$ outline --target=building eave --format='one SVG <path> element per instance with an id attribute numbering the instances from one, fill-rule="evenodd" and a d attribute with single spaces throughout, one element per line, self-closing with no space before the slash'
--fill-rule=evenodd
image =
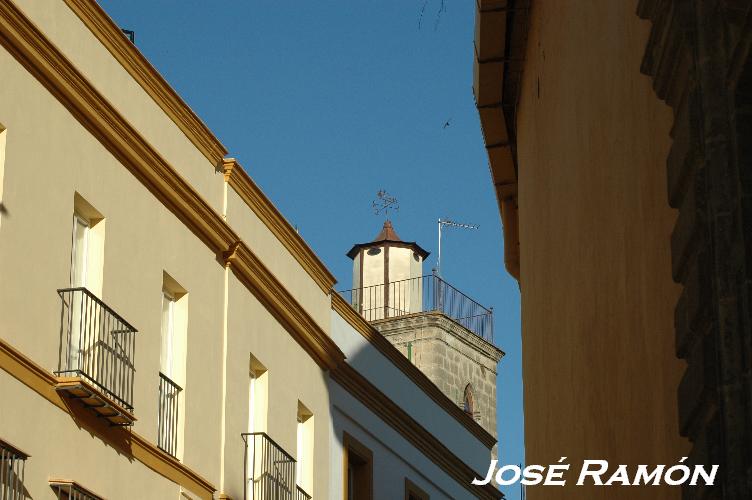
<path id="1" fill-rule="evenodd" d="M 476 0 L 476 20 L 474 44 L 474 65 L 473 91 L 479 115 L 489 162 L 489 166 L 504 229 L 504 260 L 507 271 L 519 281 L 520 275 L 520 254 L 519 249 L 517 187 L 518 174 L 516 151 L 516 111 L 524 61 L 530 0 Z"/>
<path id="2" fill-rule="evenodd" d="M 424 261 L 431 254 L 415 242 L 410 242 L 391 240 L 381 240 L 365 243 L 355 244 L 346 254 L 350 259 L 354 259 L 362 249 L 385 246 L 406 248 L 410 248 L 421 256 Z"/>

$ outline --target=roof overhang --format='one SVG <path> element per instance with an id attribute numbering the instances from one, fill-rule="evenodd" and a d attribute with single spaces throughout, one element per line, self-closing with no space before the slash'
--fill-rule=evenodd
<path id="1" fill-rule="evenodd" d="M 492 180 L 496 193 L 504 231 L 504 260 L 507 271 L 519 281 L 520 262 L 518 226 L 516 132 L 516 113 L 526 46 L 530 0 L 476 0 L 476 24 L 475 28 L 473 90 L 486 146 Z"/>
<path id="2" fill-rule="evenodd" d="M 390 240 L 386 239 L 384 240 L 376 241 L 365 243 L 355 244 L 347 254 L 349 258 L 354 259 L 362 249 L 387 246 L 391 247 L 408 248 L 419 254 L 424 261 L 431 253 L 421 247 L 415 242 L 408 242 L 397 240 Z"/>

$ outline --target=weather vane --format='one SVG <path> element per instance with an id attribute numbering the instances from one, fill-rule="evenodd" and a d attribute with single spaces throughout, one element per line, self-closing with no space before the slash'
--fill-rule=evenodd
<path id="1" fill-rule="evenodd" d="M 396 197 L 389 195 L 383 188 L 376 193 L 377 198 L 372 201 L 372 207 L 375 215 L 379 215 L 383 214 L 388 219 L 389 210 L 398 211 L 399 209 L 399 203 Z"/>

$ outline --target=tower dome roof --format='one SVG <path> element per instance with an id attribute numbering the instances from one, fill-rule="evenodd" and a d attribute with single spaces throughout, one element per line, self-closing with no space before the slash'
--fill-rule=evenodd
<path id="1" fill-rule="evenodd" d="M 423 261 L 430 253 L 421 247 L 415 242 L 406 242 L 401 240 L 390 221 L 386 220 L 381 230 L 371 242 L 355 244 L 347 254 L 351 259 L 355 258 L 361 249 L 379 246 L 391 246 L 407 248 L 411 248 L 422 257 Z"/>

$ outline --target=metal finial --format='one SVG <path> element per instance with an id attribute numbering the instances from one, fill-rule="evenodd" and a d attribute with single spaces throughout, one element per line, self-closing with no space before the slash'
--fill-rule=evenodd
<path id="1" fill-rule="evenodd" d="M 372 201 L 372 206 L 375 215 L 379 215 L 383 214 L 388 219 L 389 210 L 398 211 L 399 209 L 399 203 L 396 197 L 389 195 L 383 188 L 376 193 L 376 199 Z"/>

